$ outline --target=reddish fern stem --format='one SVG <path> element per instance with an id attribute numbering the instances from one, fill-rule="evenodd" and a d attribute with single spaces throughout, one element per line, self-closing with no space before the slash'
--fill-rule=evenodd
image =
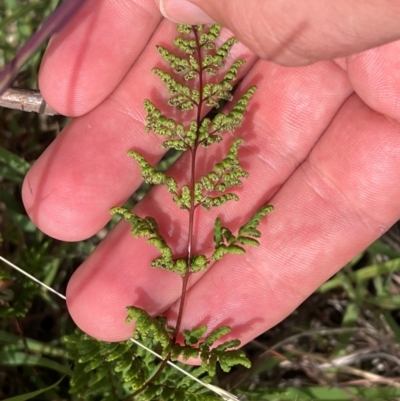
<path id="1" fill-rule="evenodd" d="M 195 201 L 195 192 L 196 160 L 196 156 L 199 143 L 198 138 L 201 119 L 203 99 L 203 90 L 204 86 L 203 79 L 202 52 L 198 34 L 196 27 L 192 27 L 196 43 L 199 68 L 199 81 L 198 85 L 199 89 L 199 102 L 198 102 L 196 119 L 197 125 L 197 133 L 195 142 L 193 146 L 190 150 L 191 163 L 190 184 L 190 204 L 188 230 L 187 255 L 187 269 L 182 280 L 182 289 L 178 314 L 173 341 L 176 342 L 181 325 L 189 278 L 190 278 L 191 272 L 190 266 L 193 253 L 194 220 L 195 210 L 196 210 Z"/>

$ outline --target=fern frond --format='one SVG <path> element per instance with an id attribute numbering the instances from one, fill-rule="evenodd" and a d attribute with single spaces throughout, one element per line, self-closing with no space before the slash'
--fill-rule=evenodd
<path id="1" fill-rule="evenodd" d="M 248 368 L 252 365 L 242 350 L 231 350 L 231 348 L 240 346 L 240 340 L 230 340 L 214 348 L 211 348 L 216 341 L 230 332 L 231 328 L 227 326 L 222 327 L 218 328 L 208 335 L 204 341 L 199 343 L 200 356 L 202 363 L 202 367 L 207 370 L 210 376 L 214 376 L 216 371 L 216 364 L 219 363 L 223 371 L 228 372 L 230 371 L 231 367 L 240 364 Z"/>
<path id="2" fill-rule="evenodd" d="M 264 216 L 272 210 L 271 206 L 264 207 L 250 218 L 248 222 L 240 227 L 238 234 L 232 233 L 217 217 L 214 227 L 214 250 L 211 257 L 196 252 L 194 225 L 194 216 L 199 205 L 207 210 L 239 198 L 232 188 L 242 186 L 242 178 L 247 178 L 249 174 L 243 169 L 238 157 L 239 148 L 243 142 L 241 138 L 234 139 L 225 157 L 196 182 L 199 144 L 206 148 L 223 140 L 223 133 L 233 131 L 241 125 L 249 101 L 256 89 L 255 85 L 248 89 L 226 114 L 219 112 L 213 117 L 201 118 L 206 107 L 216 108 L 233 99 L 233 86 L 245 61 L 237 60 L 225 68 L 228 56 L 237 39 L 231 37 L 218 47 L 215 42 L 221 31 L 221 26 L 215 25 L 207 29 L 202 25 L 179 25 L 178 30 L 182 35 L 173 41 L 178 50 L 176 53 L 162 46 L 157 46 L 158 51 L 169 67 L 170 72 L 154 67 L 152 72 L 158 76 L 170 94 L 168 105 L 185 112 L 195 110 L 185 115 L 185 124 L 179 123 L 166 115 L 149 100 L 145 100 L 146 130 L 164 137 L 162 147 L 179 151 L 187 151 L 191 160 L 189 167 L 189 182 L 179 187 L 175 179 L 158 170 L 136 151 L 127 153 L 138 162 L 144 182 L 154 185 L 165 185 L 173 196 L 173 200 L 180 208 L 189 212 L 189 231 L 186 256 L 178 257 L 160 234 L 157 222 L 151 217 L 141 218 L 128 210 L 120 207 L 112 209 L 112 213 L 118 213 L 132 225 L 131 231 L 134 236 L 144 238 L 159 251 L 160 255 L 150 263 L 152 267 L 158 267 L 182 275 L 182 293 L 176 327 L 168 327 L 164 318 L 150 316 L 146 311 L 136 307 L 129 307 L 127 323 L 135 321 L 134 337 L 145 343 L 150 343 L 160 349 L 164 361 L 156 362 L 146 355 L 128 353 L 126 344 L 115 346 L 107 345 L 107 352 L 83 345 L 79 363 L 85 365 L 84 374 L 94 374 L 88 380 L 104 390 L 105 398 L 110 397 L 104 377 L 111 372 L 103 370 L 98 358 L 102 358 L 112 365 L 115 373 L 121 373 L 126 384 L 124 388 L 135 400 L 184 400 L 206 401 L 217 399 L 207 394 L 196 384 L 166 369 L 172 360 L 196 358 L 201 360 L 201 367 L 193 370 L 203 381 L 215 374 L 217 363 L 225 372 L 238 363 L 249 368 L 250 363 L 243 352 L 236 349 L 240 344 L 239 340 L 227 340 L 216 347 L 215 343 L 230 332 L 230 328 L 226 326 L 218 328 L 203 338 L 208 328 L 203 326 L 180 332 L 185 295 L 190 275 L 208 267 L 211 262 L 219 260 L 227 254 L 244 254 L 246 245 L 257 246 L 261 233 L 257 228 Z M 183 345 L 176 341 L 183 333 Z"/>
<path id="3" fill-rule="evenodd" d="M 195 53 L 197 49 L 197 44 L 195 40 L 191 39 L 185 39 L 181 37 L 179 37 L 174 40 L 174 45 L 187 54 L 191 55 Z"/>
<path id="4" fill-rule="evenodd" d="M 265 205 L 256 212 L 250 219 L 247 223 L 240 227 L 239 231 L 238 232 L 239 236 L 247 235 L 258 238 L 262 235 L 261 234 L 257 229 L 263 217 L 264 217 L 269 213 L 271 213 L 274 209 L 275 208 L 271 205 Z"/>
<path id="5" fill-rule="evenodd" d="M 242 124 L 243 119 L 247 104 L 258 87 L 254 86 L 248 89 L 245 93 L 239 100 L 232 109 L 231 112 L 226 115 L 222 113 L 217 114 L 212 121 L 211 128 L 214 133 L 218 132 L 219 133 L 227 131 L 231 131 L 232 132 Z"/>
<path id="6" fill-rule="evenodd" d="M 217 50 L 215 54 L 215 59 L 213 64 L 217 67 L 221 67 L 223 66 L 226 59 L 233 46 L 239 42 L 236 38 L 232 37 L 225 41 Z"/>
<path id="7" fill-rule="evenodd" d="M 136 160 L 141 170 L 141 174 L 144 182 L 155 185 L 166 185 L 169 192 L 173 194 L 176 194 L 178 190 L 178 186 L 174 178 L 167 176 L 164 172 L 158 171 L 152 166 L 148 163 L 146 159 L 136 151 L 130 150 L 127 154 L 132 157 Z"/>
<path id="8" fill-rule="evenodd" d="M 201 202 L 201 204 L 206 210 L 210 210 L 213 207 L 218 207 L 222 205 L 231 200 L 238 201 L 239 197 L 235 194 L 227 193 L 229 194 L 224 194 L 216 196 L 209 196 Z"/>
<path id="9" fill-rule="evenodd" d="M 232 329 L 228 326 L 223 326 L 216 329 L 208 335 L 202 343 L 201 343 L 199 348 L 202 350 L 209 350 L 212 345 L 218 340 L 222 337 L 228 334 L 231 330 Z"/>
<path id="10" fill-rule="evenodd" d="M 157 75 L 164 84 L 168 91 L 173 96 L 168 102 L 168 104 L 177 108 L 180 110 L 185 111 L 193 109 L 197 104 L 195 98 L 193 98 L 190 88 L 182 84 L 177 81 L 168 73 L 162 70 L 157 68 L 153 68 L 152 71 L 155 75 Z"/>
<path id="11" fill-rule="evenodd" d="M 173 148 L 184 151 L 187 150 L 188 146 L 183 137 L 184 135 L 184 127 L 182 124 L 178 124 L 172 119 L 168 118 L 164 115 L 161 112 L 150 100 L 144 100 L 144 107 L 147 114 L 146 117 L 146 126 L 145 128 L 147 132 L 152 131 L 158 135 L 164 136 L 168 138 L 173 142 L 169 142 L 168 140 L 163 143 L 163 146 L 167 148 Z M 172 147 L 172 143 L 176 144 Z"/>
<path id="12" fill-rule="evenodd" d="M 162 349 L 162 354 L 164 357 L 167 356 L 169 351 L 173 344 L 170 337 L 168 332 L 165 327 L 166 322 L 165 319 L 155 318 L 151 316 L 145 311 L 140 308 L 131 306 L 127 308 L 128 313 L 128 317 L 126 319 L 126 323 L 128 324 L 135 320 L 135 329 L 133 334 L 134 338 L 144 337 L 151 335 L 153 339 L 161 345 Z"/>
<path id="13" fill-rule="evenodd" d="M 160 400 L 173 401 L 179 400 L 214 401 L 220 401 L 220 398 L 212 394 L 198 383 L 167 366 L 160 376 L 152 383 L 146 386 L 147 381 L 162 363 L 151 354 L 129 341 L 117 343 L 101 342 L 77 330 L 74 334 L 64 337 L 63 341 L 67 348 L 71 361 L 75 364 L 70 382 L 70 393 L 76 400 L 89 401 L 111 401 L 126 400 L 133 396 L 136 401 Z M 184 366 L 192 376 L 207 384 L 210 380 L 205 369 L 198 367 Z M 149 348 L 156 348 L 161 345 L 152 336 L 153 332 L 149 330 L 148 334 L 140 337 L 142 343 Z M 87 354 L 92 354 L 92 358 L 86 358 Z M 137 392 L 146 385 L 143 392 Z M 160 326 L 165 324 L 160 320 Z"/>
<path id="14" fill-rule="evenodd" d="M 191 122 L 187 131 L 185 133 L 185 129 L 182 124 L 178 124 L 172 119 L 170 119 L 163 115 L 160 110 L 156 108 L 154 104 L 148 100 L 144 100 L 144 107 L 147 114 L 146 119 L 146 131 L 153 131 L 155 134 L 167 137 L 168 139 L 164 141 L 162 146 L 165 148 L 172 148 L 181 151 L 185 151 L 193 147 L 198 135 L 198 126 L 196 121 Z M 157 171 L 153 168 L 148 170 L 153 174 Z M 197 92 L 193 90 L 194 97 L 199 96 Z M 132 151 L 127 154 L 133 156 Z M 179 98 L 173 98 L 179 102 Z"/>
<path id="15" fill-rule="evenodd" d="M 218 24 L 213 24 L 209 29 L 207 33 L 202 33 L 200 36 L 199 42 L 201 46 L 205 46 L 210 43 L 213 43 L 220 35 L 220 31 L 221 33 L 222 26 Z M 206 48 L 205 50 L 211 50 L 210 48 Z M 198 31 L 202 31 L 203 29 L 199 30 L 198 28 Z M 212 49 L 214 48 L 213 46 Z"/>
<path id="16" fill-rule="evenodd" d="M 187 185 L 183 185 L 181 189 L 181 194 L 175 195 L 173 198 L 173 200 L 181 209 L 185 209 L 189 210 L 191 206 L 191 202 L 190 191 L 189 187 Z"/>
<path id="17" fill-rule="evenodd" d="M 202 270 L 206 270 L 208 265 L 210 262 L 206 257 L 205 255 L 200 255 L 196 254 L 192 256 L 190 264 L 190 271 L 193 273 L 195 273 Z"/>
<path id="18" fill-rule="evenodd" d="M 198 343 L 203 335 L 204 335 L 207 329 L 207 325 L 203 325 L 191 330 L 183 330 L 183 333 L 185 345 L 194 345 Z"/>
<path id="19" fill-rule="evenodd" d="M 178 32 L 183 34 L 188 35 L 192 32 L 193 26 L 188 24 L 178 24 L 177 26 L 177 30 Z"/>
<path id="20" fill-rule="evenodd" d="M 200 181 L 196 183 L 197 187 L 195 193 L 195 200 L 196 204 L 201 204 L 206 210 L 210 210 L 211 207 L 219 206 L 230 200 L 239 200 L 239 197 L 233 193 L 223 193 L 231 187 L 242 185 L 241 178 L 247 178 L 249 174 L 245 171 L 243 169 L 238 159 L 238 150 L 243 141 L 242 139 L 236 138 L 233 142 L 227 155 L 222 161 L 214 166 L 214 170 L 201 178 Z"/>
<path id="21" fill-rule="evenodd" d="M 141 387 L 145 383 L 148 372 L 146 365 L 141 363 L 143 357 L 147 358 L 144 352 L 135 349 L 131 342 L 111 343 L 101 342 L 77 331 L 77 332 L 69 336 L 64 337 L 63 341 L 66 345 L 71 357 L 75 362 L 75 366 L 70 383 L 70 391 L 77 399 L 88 401 L 99 399 L 103 401 L 111 399 L 117 400 L 122 399 Z M 122 369 L 122 363 L 125 363 L 125 369 Z M 90 353 L 91 359 L 86 358 Z"/>
<path id="22" fill-rule="evenodd" d="M 214 236 L 215 250 L 212 255 L 212 260 L 220 260 L 224 256 L 228 254 L 244 254 L 246 251 L 241 245 L 259 246 L 259 242 L 253 238 L 258 238 L 261 236 L 261 232 L 257 229 L 263 217 L 274 210 L 273 205 L 265 205 L 252 216 L 248 222 L 239 228 L 238 232 L 238 236 L 233 235 L 230 230 L 222 226 L 221 219 L 217 218 L 214 225 Z"/>
<path id="23" fill-rule="evenodd" d="M 119 214 L 132 225 L 131 233 L 136 237 L 143 237 L 148 238 L 146 243 L 153 245 L 161 253 L 161 257 L 154 259 L 151 264 L 152 267 L 160 267 L 167 270 L 176 272 L 180 274 L 185 274 L 186 266 L 183 268 L 182 263 L 173 260 L 173 254 L 172 250 L 168 245 L 166 241 L 159 232 L 158 225 L 154 218 L 150 217 L 141 218 L 127 209 L 122 207 L 116 207 L 110 210 L 111 214 Z"/>
<path id="24" fill-rule="evenodd" d="M 161 55 L 164 60 L 168 63 L 175 73 L 179 74 L 188 70 L 191 69 L 191 65 L 190 61 L 186 58 L 180 57 L 174 53 L 168 50 L 162 46 L 157 45 L 156 47 L 158 51 Z"/>

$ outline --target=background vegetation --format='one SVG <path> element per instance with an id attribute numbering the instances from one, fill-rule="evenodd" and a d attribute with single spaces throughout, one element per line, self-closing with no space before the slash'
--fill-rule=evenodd
<path id="1" fill-rule="evenodd" d="M 396 225 L 385 237 L 372 245 L 323 286 L 283 322 L 247 345 L 245 349 L 254 363 L 250 371 L 237 369 L 227 375 L 218 375 L 218 385 L 236 392 L 244 400 L 400 400 L 400 237 Z M 35 399 L 46 400 L 76 399 L 68 393 L 69 379 L 74 363 L 72 354 L 61 340 L 63 336 L 74 332 L 74 326 L 68 315 L 64 302 L 43 290 L 29 280 L 4 265 L 0 265 L 0 399 L 14 398 L 18 400 L 30 399 L 22 395 L 50 387 L 48 391 L 39 393 Z M 35 228 L 27 217 L 22 204 L 20 192 L 23 178 L 29 167 L 56 136 L 66 122 L 63 117 L 48 117 L 0 108 L 0 254 L 62 293 L 71 274 L 94 248 L 110 227 L 85 242 L 75 243 L 64 243 L 48 237 Z M 3 0 L 0 4 L 0 69 L 8 61 L 57 4 L 57 0 Z M 36 77 L 41 54 L 38 54 L 20 74 L 15 85 L 25 88 L 36 88 Z M 146 192 L 143 188 L 131 198 L 133 203 Z M 168 158 L 163 163 L 164 168 L 173 160 Z"/>

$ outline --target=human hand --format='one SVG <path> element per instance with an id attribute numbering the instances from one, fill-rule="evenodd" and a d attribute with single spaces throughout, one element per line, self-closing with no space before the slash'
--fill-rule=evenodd
<path id="1" fill-rule="evenodd" d="M 213 23 L 217 22 L 229 29 L 239 40 L 260 57 L 287 66 L 297 66 L 310 64 L 314 62 L 348 56 L 381 45 L 400 39 L 400 30 L 398 24 L 400 13 L 399 2 L 387 0 L 378 3 L 373 0 L 350 2 L 346 0 L 338 0 L 334 2 L 323 2 L 316 0 L 307 0 L 299 2 L 295 0 L 277 1 L 253 0 L 244 1 L 238 0 L 155 0 L 164 16 L 175 22 L 191 24 Z"/>
<path id="2" fill-rule="evenodd" d="M 313 291 L 398 219 L 400 189 L 393 184 L 400 174 L 400 135 L 398 99 L 399 78 L 396 68 L 399 42 L 335 61 L 325 61 L 301 68 L 286 68 L 257 58 L 243 46 L 236 46 L 234 56 L 248 59 L 246 78 L 241 87 L 257 84 L 259 88 L 253 98 L 243 126 L 238 133 L 246 139 L 241 154 L 251 177 L 246 181 L 238 203 L 224 209 L 224 216 L 232 228 L 241 225 L 255 209 L 268 201 L 276 207 L 262 225 L 263 237 L 259 248 L 249 250 L 246 257 L 229 256 L 217 263 L 202 277 L 194 276 L 185 307 L 183 328 L 206 323 L 212 328 L 225 324 L 233 326 L 232 336 L 248 341 L 283 319 Z M 24 183 L 23 196 L 28 213 L 36 224 L 49 235 L 63 240 L 80 241 L 96 233 L 109 220 L 109 208 L 123 202 L 140 183 L 140 170 L 124 153 L 134 147 L 156 162 L 163 154 L 155 137 L 144 132 L 143 98 L 154 96 L 160 87 L 159 80 L 148 71 L 160 62 L 154 44 L 170 43 L 176 28 L 166 21 L 161 21 L 153 3 L 113 2 L 89 0 L 74 20 L 51 43 L 41 69 L 40 86 L 46 100 L 61 113 L 78 116 L 60 135 L 33 166 Z M 125 325 L 126 306 L 134 304 L 154 314 L 165 313 L 173 322 L 182 281 L 175 275 L 148 266 L 156 255 L 153 249 L 130 236 L 128 224 L 120 223 L 71 277 L 67 293 L 68 306 L 75 323 L 95 338 L 112 341 L 128 338 L 132 329 Z M 140 215 L 151 215 L 167 223 L 163 229 L 178 248 L 184 243 L 184 228 L 178 237 L 172 235 L 178 226 L 186 224 L 186 220 L 167 199 L 158 197 L 159 192 L 156 188 L 136 209 Z M 207 238 L 213 216 L 204 212 L 199 220 L 198 245 Z M 178 163 L 173 170 L 183 175 Z"/>

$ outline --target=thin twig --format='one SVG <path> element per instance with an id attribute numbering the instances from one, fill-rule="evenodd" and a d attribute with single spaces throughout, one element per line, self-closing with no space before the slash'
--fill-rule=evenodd
<path id="1" fill-rule="evenodd" d="M 394 378 L 384 377 L 371 372 L 366 371 L 354 367 L 343 365 L 334 365 L 338 370 L 344 373 L 352 375 L 357 376 L 375 383 L 382 383 L 386 384 L 395 388 L 400 388 L 399 378 Z M 312 361 L 321 362 L 327 364 L 330 362 L 322 356 L 316 354 L 304 352 L 302 350 L 298 350 L 291 346 L 286 346 L 283 348 L 293 354 L 304 358 L 305 357 Z"/>
<path id="2" fill-rule="evenodd" d="M 4 94 L 0 96 L 0 106 L 3 107 L 28 112 L 34 112 L 45 115 L 59 115 L 59 113 L 46 104 L 42 96 L 38 90 L 22 89 L 14 89 L 7 89 Z"/>

